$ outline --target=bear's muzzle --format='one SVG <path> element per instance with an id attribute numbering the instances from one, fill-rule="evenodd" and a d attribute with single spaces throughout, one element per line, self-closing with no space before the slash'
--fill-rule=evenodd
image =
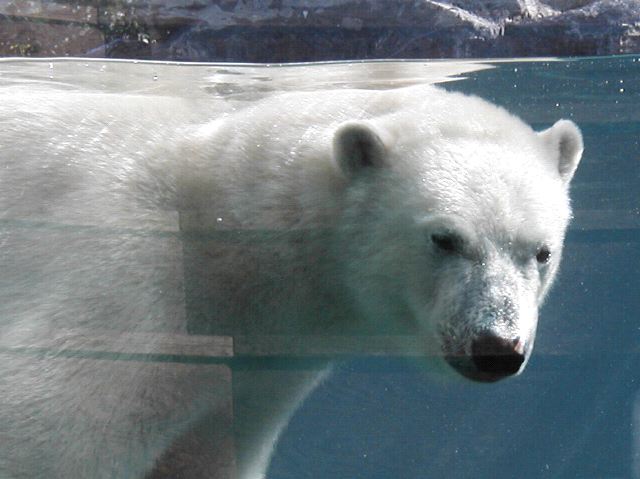
<path id="1" fill-rule="evenodd" d="M 471 345 L 471 355 L 447 355 L 445 360 L 462 375 L 472 380 L 482 382 L 494 382 L 516 374 L 520 371 L 526 359 L 526 348 L 524 342 L 517 338 L 506 338 L 488 330 L 475 338 Z"/>

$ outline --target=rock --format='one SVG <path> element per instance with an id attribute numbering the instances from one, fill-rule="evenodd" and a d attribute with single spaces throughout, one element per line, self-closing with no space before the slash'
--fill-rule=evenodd
<path id="1" fill-rule="evenodd" d="M 279 62 L 396 58 L 450 58 L 603 55 L 640 52 L 640 4 L 634 0 L 427 0 L 411 3 L 400 0 L 282 0 L 269 2 L 241 0 L 227 0 L 213 4 L 200 0 L 183 0 L 135 2 L 116 0 L 101 3 L 100 8 L 89 6 L 72 6 L 70 2 L 59 0 L 55 2 L 9 2 L 0 7 L 0 54 L 7 56 L 102 56 L 117 58 L 194 61 Z"/>

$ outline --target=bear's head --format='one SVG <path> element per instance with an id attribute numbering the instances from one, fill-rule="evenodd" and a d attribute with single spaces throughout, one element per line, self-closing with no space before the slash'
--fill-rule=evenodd
<path id="1" fill-rule="evenodd" d="M 346 181 L 344 215 L 338 241 L 349 292 L 363 317 L 381 331 L 394 329 L 388 325 L 407 326 L 430 340 L 424 351 L 441 357 L 464 377 L 489 383 L 521 372 L 532 351 L 540 306 L 555 277 L 560 260 L 565 232 L 571 216 L 568 188 L 583 152 L 581 131 L 570 121 L 562 120 L 539 134 L 505 111 L 477 99 L 466 98 L 480 114 L 466 119 L 459 115 L 416 118 L 390 115 L 387 119 L 346 122 L 337 128 L 333 137 L 333 157 Z"/>

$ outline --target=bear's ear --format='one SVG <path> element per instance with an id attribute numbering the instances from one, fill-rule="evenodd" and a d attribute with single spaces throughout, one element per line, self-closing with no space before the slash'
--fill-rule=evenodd
<path id="1" fill-rule="evenodd" d="M 561 178 L 566 185 L 570 182 L 579 163 L 583 152 L 583 142 L 582 135 L 578 127 L 571 120 L 559 120 L 550 128 L 538 133 L 551 148 L 555 155 L 553 159 L 557 164 L 557 168 Z"/>
<path id="2" fill-rule="evenodd" d="M 383 167 L 387 164 L 387 150 L 381 137 L 374 127 L 367 122 L 357 121 L 350 121 L 343 124 L 336 130 L 333 140 L 333 148 L 336 161 L 341 170 L 349 177 L 356 175 L 362 170 L 367 169 Z"/>

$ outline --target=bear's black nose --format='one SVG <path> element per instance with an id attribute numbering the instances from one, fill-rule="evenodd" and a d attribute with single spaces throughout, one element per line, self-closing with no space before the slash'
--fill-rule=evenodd
<path id="1" fill-rule="evenodd" d="M 516 374 L 519 370 L 525 359 L 524 348 L 520 342 L 519 338 L 513 339 L 507 339 L 496 335 L 492 333 L 485 333 L 474 340 L 472 344 L 472 361 L 484 381 L 496 381 L 511 375 Z"/>

